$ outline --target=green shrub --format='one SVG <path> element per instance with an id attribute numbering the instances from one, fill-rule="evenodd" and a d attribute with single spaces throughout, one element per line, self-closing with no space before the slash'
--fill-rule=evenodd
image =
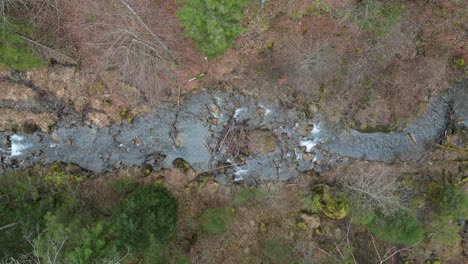
<path id="1" fill-rule="evenodd" d="M 292 258 L 292 250 L 290 246 L 286 243 L 277 239 L 272 239 L 274 240 L 269 240 L 265 241 L 262 248 L 263 254 L 267 257 L 274 263 L 290 263 Z"/>
<path id="2" fill-rule="evenodd" d="M 108 257 L 110 255 L 116 255 L 116 248 L 111 245 L 113 243 L 108 239 L 108 232 L 109 223 L 105 221 L 99 221 L 89 227 L 83 228 L 76 233 L 77 235 L 75 239 L 71 241 L 72 247 L 70 247 L 69 253 L 66 255 L 70 263 L 87 263 Z"/>
<path id="3" fill-rule="evenodd" d="M 414 215 L 406 211 L 400 211 L 392 215 L 376 214 L 367 226 L 368 226 L 369 231 L 381 240 L 391 243 L 400 243 L 408 245 L 413 245 L 418 243 L 422 241 L 424 237 L 424 230 L 422 225 Z"/>
<path id="4" fill-rule="evenodd" d="M 158 241 L 162 242 L 175 236 L 175 227 L 177 219 L 177 203 L 175 199 L 168 190 L 161 186 L 155 186 L 145 185 L 137 189 L 127 197 L 121 205 L 119 205 L 114 215 L 113 232 L 115 234 L 120 247 L 124 247 L 129 246 L 137 250 L 143 250 L 149 246 L 151 235 Z"/>
<path id="5" fill-rule="evenodd" d="M 303 209 L 312 213 L 318 213 L 319 211 L 318 205 L 319 203 L 320 196 L 316 195 L 309 195 L 303 199 L 303 206 L 302 204 Z"/>
<path id="6" fill-rule="evenodd" d="M 436 213 L 442 216 L 448 216 L 464 218 L 468 218 L 468 196 L 461 187 L 457 187 L 452 185 L 446 184 L 433 184 L 428 188 L 428 192 L 429 198 Z"/>
<path id="7" fill-rule="evenodd" d="M 131 255 L 143 254 L 148 263 L 166 263 L 166 256 L 169 250 L 166 245 L 167 240 L 175 235 L 175 226 L 177 218 L 177 206 L 176 201 L 168 191 L 160 186 L 144 186 L 138 188 L 128 181 L 120 182 L 122 186 L 122 194 L 131 192 L 123 202 L 115 209 L 112 217 L 104 216 L 89 206 L 84 206 L 80 198 L 81 190 L 75 186 L 80 177 L 67 174 L 58 164 L 53 164 L 51 168 L 44 171 L 34 172 L 33 176 L 28 175 L 32 170 L 1 175 L 0 180 L 0 227 L 13 224 L 0 231 L 0 259 L 7 257 L 17 257 L 24 254 L 32 254 L 43 262 L 50 262 L 49 257 L 56 255 L 57 263 L 104 263 L 111 262 L 126 254 L 129 247 Z M 37 250 L 33 251 L 30 240 Z M 29 241 L 24 238 L 27 233 Z"/>
<path id="8" fill-rule="evenodd" d="M 50 262 L 51 257 L 56 258 L 56 263 L 68 263 L 75 264 L 104 262 L 104 260 L 111 256 L 119 256 L 115 246 L 111 245 L 113 241 L 109 239 L 109 225 L 111 224 L 106 221 L 82 221 L 79 216 L 76 218 L 64 220 L 62 215 L 55 213 L 49 212 L 44 216 L 45 226 L 33 241 L 36 248 L 34 255 L 43 262 Z M 69 216 L 73 212 L 68 212 Z"/>
<path id="9" fill-rule="evenodd" d="M 369 225 L 373 220 L 376 215 L 376 213 L 374 210 L 367 207 L 361 206 L 355 206 L 352 211 L 352 222 L 356 224 L 365 225 Z"/>
<path id="10" fill-rule="evenodd" d="M 393 29 L 398 23 L 403 13 L 403 5 L 395 2 L 389 2 L 373 0 L 365 0 L 360 2 L 356 10 L 356 15 L 357 23 L 362 27 L 380 37 L 385 37 L 391 29 Z"/>
<path id="11" fill-rule="evenodd" d="M 187 256 L 183 255 L 179 255 L 175 257 L 175 259 L 174 263 L 177 264 L 190 264 L 191 262 L 190 263 L 190 258 Z"/>
<path id="12" fill-rule="evenodd" d="M 455 245 L 460 242 L 462 238 L 459 233 L 462 227 L 456 223 L 455 223 L 453 219 L 445 217 L 436 216 L 432 219 L 428 225 L 430 241 L 431 246 L 436 249 L 441 250 L 447 249 Z"/>
<path id="13" fill-rule="evenodd" d="M 184 33 L 188 37 L 192 38 L 195 42 L 196 46 L 209 57 L 213 57 L 221 55 L 232 45 L 234 41 L 243 30 L 240 23 L 243 17 L 244 9 L 248 4 L 249 0 L 202 0 L 198 1 L 188 0 L 181 0 L 185 5 L 178 10 L 177 15 L 182 25 L 185 29 Z"/>
<path id="14" fill-rule="evenodd" d="M 44 215 L 49 211 L 54 210 L 55 202 L 60 202 L 57 196 L 51 194 L 42 188 L 41 184 L 40 177 L 31 177 L 25 173 L 14 172 L 6 174 L 0 175 L 0 226 L 11 224 L 15 224 L 14 225 L 1 231 L 0 248 L 0 257 L 3 255 L 14 257 L 30 251 L 31 247 L 24 237 L 24 233 L 32 232 L 37 229 L 42 229 L 44 225 Z"/>
<path id="15" fill-rule="evenodd" d="M 19 71 L 24 71 L 36 68 L 45 66 L 46 64 L 35 52 L 30 49 L 27 41 L 22 38 L 17 34 L 10 31 L 4 28 L 0 28 L 0 68 L 8 68 Z M 11 26 L 13 30 L 26 31 L 25 26 L 13 24 L 9 26 Z"/>
<path id="16" fill-rule="evenodd" d="M 208 209 L 202 214 L 201 219 L 201 225 L 203 230 L 209 233 L 222 233 L 226 231 L 227 227 L 231 220 L 231 215 L 230 211 L 226 208 L 211 208 L 213 209 Z"/>
<path id="17" fill-rule="evenodd" d="M 120 179 L 116 180 L 111 180 L 108 184 L 109 187 L 117 192 L 117 193 L 122 194 L 127 194 L 133 191 L 137 188 L 137 184 L 130 178 L 125 177 L 125 178 Z"/>
<path id="18" fill-rule="evenodd" d="M 243 205 L 247 203 L 255 200 L 259 200 L 265 197 L 266 194 L 262 191 L 257 189 L 244 189 L 242 190 L 241 190 L 234 200 L 234 203 L 237 205 Z"/>
<path id="19" fill-rule="evenodd" d="M 148 248 L 145 251 L 144 258 L 144 262 L 142 263 L 155 264 L 164 264 L 169 263 L 168 261 L 168 257 L 167 257 L 169 250 L 166 244 L 159 241 L 153 236 L 155 235 L 150 235 L 150 239 Z"/>

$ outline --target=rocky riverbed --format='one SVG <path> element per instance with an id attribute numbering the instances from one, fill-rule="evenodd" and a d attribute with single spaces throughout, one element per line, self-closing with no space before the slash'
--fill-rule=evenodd
<path id="1" fill-rule="evenodd" d="M 432 144 L 442 137 L 449 125 L 468 128 L 468 81 L 464 80 L 445 93 L 430 98 L 425 116 L 410 123 L 404 130 L 387 133 L 363 133 L 343 126 L 328 124 L 318 116 L 311 118 L 300 110 L 288 108 L 279 102 L 264 101 L 248 96 L 217 91 L 207 91 L 188 95 L 180 106 L 169 104 L 163 105 L 146 115 L 122 124 L 103 127 L 94 126 L 60 127 L 49 134 L 42 132 L 27 134 L 7 132 L 0 133 L 1 172 L 31 166 L 35 164 L 48 164 L 57 161 L 76 164 L 84 169 L 98 173 L 127 167 L 140 166 L 154 170 L 176 166 L 191 167 L 196 171 L 212 173 L 219 183 L 241 182 L 252 184 L 268 181 L 286 181 L 307 170 L 324 170 L 338 161 L 349 158 L 389 162 L 420 160 Z"/>

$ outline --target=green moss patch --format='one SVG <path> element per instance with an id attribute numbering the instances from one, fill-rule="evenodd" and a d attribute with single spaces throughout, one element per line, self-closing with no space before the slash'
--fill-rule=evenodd
<path id="1" fill-rule="evenodd" d="M 30 49 L 28 42 L 22 38 L 19 34 L 14 33 L 13 30 L 20 32 L 25 32 L 29 31 L 29 27 L 22 25 L 12 25 L 12 30 L 8 30 L 4 28 L 0 30 L 0 68 L 4 68 L 19 71 L 24 71 L 32 69 L 46 66 L 47 64 L 44 60 L 39 57 L 34 51 Z"/>

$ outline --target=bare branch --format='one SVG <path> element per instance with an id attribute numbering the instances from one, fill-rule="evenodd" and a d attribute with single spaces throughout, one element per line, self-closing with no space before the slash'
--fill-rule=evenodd
<path id="1" fill-rule="evenodd" d="M 41 54 L 45 54 L 44 56 L 51 58 L 55 60 L 60 63 L 68 65 L 77 65 L 78 63 L 75 59 L 68 55 L 62 52 L 42 44 L 41 43 L 30 38 L 26 36 L 20 34 L 20 37 L 36 47 L 38 49 L 41 51 Z"/>
<path id="2" fill-rule="evenodd" d="M 375 240 L 372 234 L 371 233 L 372 242 L 376 253 L 377 253 L 380 263 L 384 263 L 383 262 L 378 249 L 377 248 L 376 243 L 375 245 Z"/>
<path id="3" fill-rule="evenodd" d="M 161 46 L 162 47 L 167 51 L 168 50 L 169 50 L 168 48 L 161 40 L 147 25 L 141 18 L 126 1 L 122 0 L 119 1 L 126 6 L 126 8 L 130 10 L 130 11 L 138 20 L 144 27 L 154 38 Z"/>
<path id="4" fill-rule="evenodd" d="M 328 252 L 324 250 L 319 247 L 317 247 L 317 249 L 324 253 L 328 256 L 330 257 L 339 263 L 343 263 L 341 261 L 334 256 L 329 253 Z"/>
<path id="5" fill-rule="evenodd" d="M 370 164 L 365 166 L 361 165 L 350 168 L 340 180 L 344 188 L 344 190 L 349 196 L 353 200 L 366 208 L 378 209 L 385 214 L 391 214 L 403 208 L 398 195 L 399 186 L 397 181 L 397 177 L 391 175 L 389 169 L 376 164 Z"/>
<path id="6" fill-rule="evenodd" d="M 10 228 L 18 224 L 18 222 L 13 222 L 15 223 L 11 223 L 3 226 L 0 226 L 0 231 L 6 229 Z"/>
<path id="7" fill-rule="evenodd" d="M 375 240 L 372 234 L 371 235 L 372 241 L 375 251 L 377 254 L 380 262 L 378 263 L 381 264 L 382 264 L 391 259 L 393 256 L 402 251 L 408 250 L 413 247 L 417 245 L 418 244 L 415 244 L 409 247 L 402 248 L 398 250 L 395 250 L 391 255 L 387 256 L 387 254 L 393 250 L 394 250 L 395 247 L 391 247 L 384 255 L 383 258 L 382 258 L 376 245 Z"/>

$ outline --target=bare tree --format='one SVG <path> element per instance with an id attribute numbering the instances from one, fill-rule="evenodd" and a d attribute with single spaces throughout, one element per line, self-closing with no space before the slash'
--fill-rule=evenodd
<path id="1" fill-rule="evenodd" d="M 5 29 L 9 25 L 8 16 L 13 14 L 27 17 L 40 34 L 33 36 L 23 36 L 28 43 L 42 54 L 64 64 L 77 64 L 76 60 L 66 53 L 78 51 L 85 62 L 89 62 L 88 66 L 98 68 L 97 73 L 113 70 L 122 81 L 139 89 L 149 102 L 155 102 L 174 85 L 173 71 L 176 61 L 167 43 L 169 38 L 173 43 L 177 43 L 168 37 L 176 34 L 164 26 L 173 16 L 150 0 L 85 0 L 81 1 L 69 0 L 0 0 L 0 26 Z M 70 52 L 61 52 L 62 48 Z"/>
<path id="2" fill-rule="evenodd" d="M 66 0 L 0 0 L 0 16 L 3 25 L 8 24 L 7 19 L 12 13 L 27 17 L 35 27 L 48 30 L 53 29 L 57 34 L 62 24 L 64 6 Z"/>
<path id="3" fill-rule="evenodd" d="M 399 248 L 399 249 L 395 246 L 390 247 L 384 254 L 385 255 L 381 255 L 378 249 L 373 236 L 371 234 L 372 241 L 374 248 L 379 260 L 379 264 L 382 264 L 390 260 L 397 254 L 403 251 L 408 251 L 412 248 L 416 246 L 417 245 L 408 246 L 410 247 Z"/>
<path id="4" fill-rule="evenodd" d="M 328 46 L 329 39 L 316 40 L 302 36 L 297 36 L 297 38 L 289 39 L 285 42 L 284 46 L 279 50 L 278 58 L 278 65 L 289 77 L 292 85 L 300 92 L 306 95 L 309 100 L 315 100 L 314 103 L 318 104 L 323 93 L 323 86 L 327 84 L 331 81 L 336 78 L 336 74 L 339 70 L 339 55 L 332 49 Z"/>
<path id="5" fill-rule="evenodd" d="M 357 164 L 360 166 L 354 166 L 349 168 L 346 174 L 341 176 L 339 180 L 342 184 L 344 189 L 343 191 L 348 194 L 351 199 L 365 208 L 371 208 L 380 210 L 383 214 L 391 214 L 400 209 L 403 208 L 398 194 L 399 186 L 396 176 L 391 174 L 389 168 L 374 164 Z"/>
<path id="6" fill-rule="evenodd" d="M 146 0 L 133 1 L 119 0 L 111 0 L 109 1 L 89 1 L 86 6 L 84 26 L 90 37 L 87 47 L 91 54 L 95 55 L 96 60 L 101 70 L 115 69 L 120 73 L 125 81 L 141 90 L 149 102 L 156 102 L 166 89 L 170 78 L 170 70 L 176 64 L 171 52 L 161 36 L 143 18 L 149 8 Z"/>
<path id="7" fill-rule="evenodd" d="M 64 5 L 67 5 L 66 0 L 21 0 L 26 8 L 29 18 L 32 22 L 35 27 L 44 30 L 52 31 L 53 36 L 56 38 L 60 37 L 59 34 L 62 33 L 64 16 Z"/>

